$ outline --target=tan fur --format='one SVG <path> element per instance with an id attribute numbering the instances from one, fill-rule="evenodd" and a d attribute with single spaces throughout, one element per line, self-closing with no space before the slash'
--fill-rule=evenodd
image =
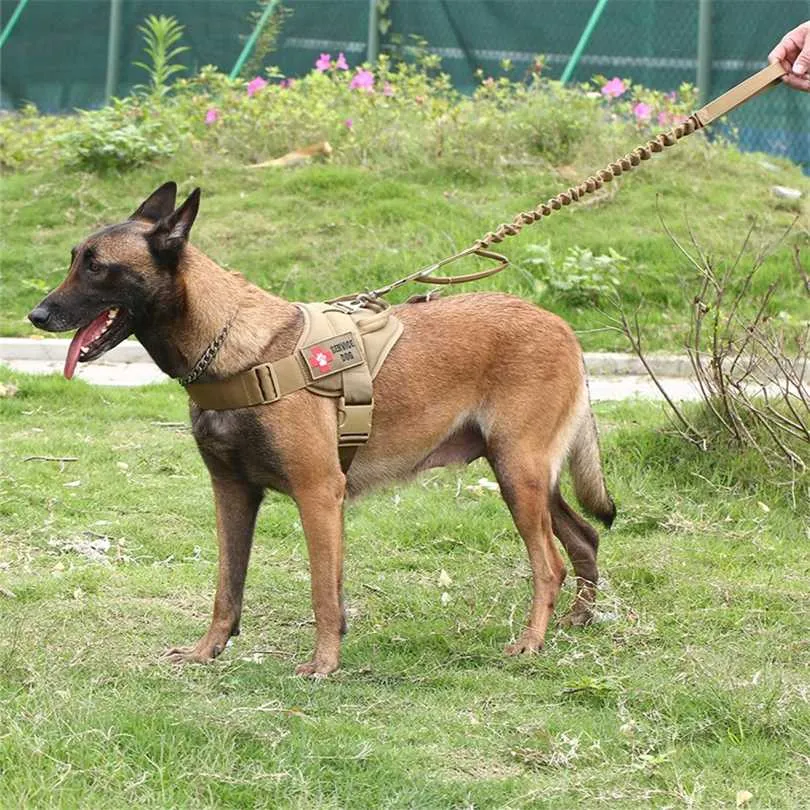
<path id="1" fill-rule="evenodd" d="M 347 476 L 341 472 L 336 443 L 336 401 L 301 390 L 273 404 L 230 411 L 203 411 L 191 404 L 192 429 L 212 479 L 217 510 L 220 568 L 213 617 L 208 632 L 195 646 L 170 650 L 173 661 L 208 661 L 223 651 L 229 637 L 239 631 L 243 590 L 257 510 L 267 487 L 290 494 L 298 505 L 308 546 L 316 627 L 316 648 L 313 658 L 297 671 L 321 677 L 338 668 L 341 633 L 345 631 L 342 590 L 344 500 L 386 482 L 403 479 L 429 467 L 468 462 L 482 456 L 489 460 L 529 555 L 533 576 L 533 597 L 527 627 L 508 653 L 539 650 L 566 572 L 553 538 L 560 538 L 577 572 L 577 600 L 567 621 L 580 625 L 590 620 L 596 581 L 596 532 L 564 502 L 558 487 L 559 472 L 569 452 L 577 495 L 596 515 L 609 522 L 614 510 L 603 481 L 580 348 L 570 328 L 558 317 L 510 295 L 478 293 L 395 307 L 405 331 L 375 380 L 373 426 L 370 440 L 357 454 Z M 157 266 L 145 245 L 151 224 L 136 218 L 122 234 L 111 229 L 87 240 L 79 252 L 91 249 L 104 260 L 132 267 L 147 288 L 160 289 L 174 308 L 135 332 L 165 372 L 177 378 L 186 375 L 226 323 L 232 323 L 226 339 L 201 381 L 221 379 L 292 353 L 303 324 L 298 308 L 249 284 L 241 275 L 224 270 L 202 253 L 186 243 L 172 271 Z M 69 298 L 83 282 L 79 254 L 66 281 L 42 305 Z M 174 228 L 180 207 L 172 219 L 158 213 Z M 167 194 L 165 185 L 153 197 Z"/>
<path id="2" fill-rule="evenodd" d="M 328 157 L 332 155 L 333 150 L 330 144 L 326 141 L 322 141 L 303 147 L 294 150 L 280 157 L 259 163 L 249 165 L 248 168 L 287 167 L 299 164 L 310 160 L 315 157 Z"/>

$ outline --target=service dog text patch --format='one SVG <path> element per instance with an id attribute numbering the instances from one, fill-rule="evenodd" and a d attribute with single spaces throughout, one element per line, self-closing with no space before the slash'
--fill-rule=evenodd
<path id="1" fill-rule="evenodd" d="M 361 350 L 351 332 L 347 332 L 316 343 L 303 347 L 299 350 L 313 380 L 319 379 L 360 365 L 364 362 Z"/>

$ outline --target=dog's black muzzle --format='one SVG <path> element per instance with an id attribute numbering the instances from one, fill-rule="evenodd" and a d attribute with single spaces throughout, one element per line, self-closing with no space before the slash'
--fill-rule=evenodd
<path id="1" fill-rule="evenodd" d="M 27 317 L 32 324 L 39 329 L 48 330 L 48 325 L 51 318 L 51 311 L 46 307 L 40 304 L 29 313 Z"/>
<path id="2" fill-rule="evenodd" d="M 57 290 L 45 297 L 27 316 L 30 322 L 36 327 L 48 332 L 63 332 L 78 329 L 90 322 L 104 307 L 104 303 L 86 301 L 81 297 L 74 295 L 67 295 L 61 291 Z"/>

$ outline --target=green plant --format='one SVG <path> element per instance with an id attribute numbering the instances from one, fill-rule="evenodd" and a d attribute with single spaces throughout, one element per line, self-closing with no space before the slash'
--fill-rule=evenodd
<path id="1" fill-rule="evenodd" d="M 260 74 L 263 70 L 267 57 L 276 50 L 278 38 L 287 19 L 293 14 L 293 10 L 279 4 L 277 8 L 272 12 L 269 19 L 260 33 L 255 44 L 251 55 L 243 67 L 241 73 L 242 77 L 251 77 Z M 248 16 L 249 23 L 254 29 L 266 7 L 273 0 L 259 0 L 257 9 L 251 12 Z"/>
<path id="2" fill-rule="evenodd" d="M 136 66 L 143 68 L 149 75 L 150 84 L 148 88 L 150 92 L 159 97 L 164 96 L 168 91 L 170 77 L 186 69 L 183 65 L 174 63 L 173 60 L 182 53 L 190 49 L 186 46 L 174 47 L 183 35 L 184 27 L 179 24 L 174 17 L 149 15 L 138 30 L 144 34 L 145 51 L 150 63 L 134 62 Z"/>
<path id="3" fill-rule="evenodd" d="M 529 246 L 530 256 L 526 261 L 533 269 L 531 275 L 536 292 L 542 293 L 549 290 L 571 305 L 598 304 L 607 297 L 616 292 L 620 282 L 620 277 L 627 259 L 610 247 L 608 254 L 594 254 L 592 250 L 575 245 L 570 247 L 561 263 L 554 260 L 551 249 L 551 245 L 549 241 Z"/>
<path id="4" fill-rule="evenodd" d="M 95 111 L 83 111 L 79 113 L 77 125 L 55 138 L 61 153 L 62 160 L 68 167 L 95 171 L 128 170 L 138 167 L 157 159 L 171 156 L 175 149 L 175 141 L 164 132 L 164 126 L 157 120 L 137 120 L 137 107 L 126 101 L 116 101 L 112 106 Z"/>

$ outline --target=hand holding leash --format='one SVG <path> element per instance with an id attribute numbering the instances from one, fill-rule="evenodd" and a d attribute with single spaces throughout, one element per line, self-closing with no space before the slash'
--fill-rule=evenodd
<path id="1" fill-rule="evenodd" d="M 771 52 L 768 57 L 770 63 L 779 63 L 785 70 L 785 74 L 782 79 L 786 84 L 796 89 L 810 92 L 810 19 L 786 34 L 779 43 Z"/>

